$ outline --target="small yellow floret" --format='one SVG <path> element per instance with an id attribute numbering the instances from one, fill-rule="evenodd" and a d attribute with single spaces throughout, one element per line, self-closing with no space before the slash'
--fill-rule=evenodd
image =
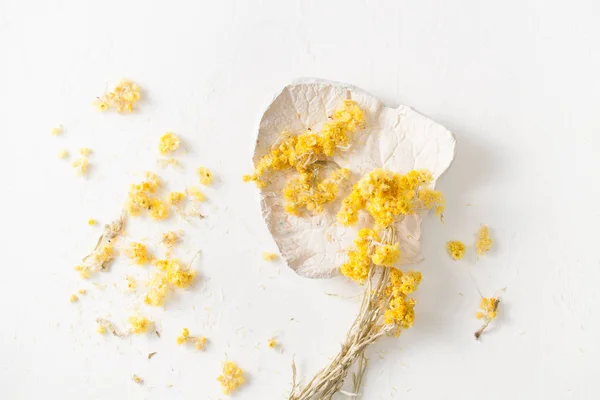
<path id="1" fill-rule="evenodd" d="M 175 232 L 171 231 L 166 233 L 162 235 L 162 243 L 163 243 L 169 248 L 171 248 L 175 246 L 179 241 L 179 235 Z"/>
<path id="2" fill-rule="evenodd" d="M 268 341 L 268 347 L 271 348 L 275 348 L 277 345 L 278 344 L 275 338 L 270 338 Z"/>
<path id="3" fill-rule="evenodd" d="M 278 258 L 276 253 L 264 252 L 263 253 L 263 259 L 266 261 L 273 261 Z"/>
<path id="4" fill-rule="evenodd" d="M 80 157 L 73 161 L 72 165 L 78 175 L 85 175 L 87 172 L 89 163 L 87 159 L 83 157 Z"/>
<path id="5" fill-rule="evenodd" d="M 57 126 L 59 127 L 52 128 L 51 133 L 53 136 L 57 136 L 61 134 L 63 132 L 63 128 L 62 125 Z"/>
<path id="6" fill-rule="evenodd" d="M 399 246 L 399 243 L 396 243 L 392 245 L 380 245 L 376 246 L 375 251 L 372 257 L 372 262 L 376 265 L 386 266 L 389 267 L 394 265 L 399 259 L 401 254 Z"/>
<path id="7" fill-rule="evenodd" d="M 150 320 L 144 317 L 138 316 L 131 316 L 128 320 L 131 326 L 130 328 L 131 332 L 138 335 L 146 333 L 152 328 L 153 324 Z"/>
<path id="8" fill-rule="evenodd" d="M 245 380 L 243 370 L 238 367 L 234 362 L 228 361 L 224 363 L 222 373 L 217 379 L 221 385 L 223 393 L 227 395 L 237 389 L 240 385 L 244 384 Z"/>
<path id="9" fill-rule="evenodd" d="M 179 192 L 170 192 L 168 195 L 168 200 L 169 204 L 173 205 L 181 203 L 185 198 L 186 197 L 185 193 Z"/>
<path id="10" fill-rule="evenodd" d="M 102 324 L 98 324 L 96 330 L 97 333 L 100 334 L 104 334 L 106 333 L 106 329 L 104 325 Z"/>
<path id="11" fill-rule="evenodd" d="M 477 254 L 479 255 L 483 255 L 489 251 L 490 251 L 493 242 L 489 235 L 489 230 L 487 226 L 483 225 L 480 229 L 478 233 L 478 238 L 475 245 Z"/>
<path id="12" fill-rule="evenodd" d="M 194 187 L 189 188 L 187 192 L 191 196 L 197 201 L 202 202 L 206 200 L 206 197 L 203 192 L 200 191 L 197 187 L 193 186 Z"/>
<path id="13" fill-rule="evenodd" d="M 93 151 L 89 148 L 80 148 L 79 150 L 79 154 L 84 157 L 88 157 L 92 152 Z"/>
<path id="14" fill-rule="evenodd" d="M 142 243 L 137 242 L 133 242 L 126 251 L 126 255 L 138 265 L 144 265 L 148 263 L 152 259 L 148 251 L 146 246 Z"/>
<path id="15" fill-rule="evenodd" d="M 448 252 L 454 260 L 459 260 L 463 258 L 464 256 L 466 247 L 465 246 L 461 241 L 449 241 L 446 246 Z"/>
<path id="16" fill-rule="evenodd" d="M 160 153 L 164 155 L 173 152 L 178 149 L 180 143 L 180 139 L 176 135 L 171 132 L 168 132 L 160 137 L 158 148 Z"/>
<path id="17" fill-rule="evenodd" d="M 82 295 L 84 295 L 88 292 L 87 291 L 86 289 L 82 289 L 78 290 L 78 293 Z"/>
<path id="18" fill-rule="evenodd" d="M 190 336 L 189 329 L 185 327 L 182 331 L 181 335 L 177 338 L 177 344 L 181 345 L 185 343 L 193 343 L 195 348 L 198 350 L 202 350 L 206 344 L 207 340 L 205 337 L 201 336 L 198 337 Z"/>
<path id="19" fill-rule="evenodd" d="M 204 167 L 201 167 L 197 169 L 197 175 L 198 173 L 200 183 L 206 186 L 211 184 L 213 180 L 213 176 L 210 170 Z"/>
<path id="20" fill-rule="evenodd" d="M 163 202 L 158 199 L 151 199 L 149 208 L 151 217 L 156 220 L 163 220 L 169 217 L 169 210 L 167 206 Z"/>
<path id="21" fill-rule="evenodd" d="M 129 290 L 133 290 L 136 288 L 137 284 L 135 280 L 132 276 L 128 276 L 126 277 L 127 283 L 127 287 Z"/>
<path id="22" fill-rule="evenodd" d="M 57 154 L 58 158 L 63 159 L 67 157 L 68 157 L 69 153 L 66 149 L 61 149 Z"/>
<path id="23" fill-rule="evenodd" d="M 483 297 L 480 302 L 480 311 L 476 315 L 477 318 L 480 319 L 484 317 L 489 320 L 496 318 L 497 314 L 497 310 L 499 303 L 498 298 L 487 298 Z M 478 317 L 479 313 L 483 316 Z"/>
<path id="24" fill-rule="evenodd" d="M 143 384 L 143 379 L 136 375 L 134 375 L 133 374 L 132 379 L 136 384 Z"/>
<path id="25" fill-rule="evenodd" d="M 89 219 L 88 221 L 88 225 L 92 226 L 96 225 L 97 221 L 94 219 Z"/>
<path id="26" fill-rule="evenodd" d="M 79 300 L 78 296 L 74 294 L 72 294 L 69 299 L 70 302 L 75 302 Z"/>

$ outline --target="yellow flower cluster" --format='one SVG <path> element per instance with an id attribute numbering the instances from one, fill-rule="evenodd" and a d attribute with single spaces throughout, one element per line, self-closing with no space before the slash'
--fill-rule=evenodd
<path id="1" fill-rule="evenodd" d="M 401 329 L 407 329 L 413 326 L 415 316 L 414 307 L 416 303 L 415 299 L 406 297 L 416 290 L 422 278 L 421 273 L 412 271 L 404 274 L 396 268 L 392 268 L 390 272 L 390 279 L 385 293 L 391 298 L 387 309 L 384 314 L 384 322 L 389 325 L 395 325 L 397 329 L 395 331 L 396 335 L 400 334 Z"/>
<path id="2" fill-rule="evenodd" d="M 202 350 L 206 344 L 207 340 L 205 337 L 201 336 L 198 337 L 190 336 L 189 330 L 188 328 L 184 328 L 181 334 L 177 339 L 177 345 L 181 345 L 185 343 L 193 343 L 196 349 L 198 350 Z"/>
<path id="3" fill-rule="evenodd" d="M 146 246 L 142 243 L 136 242 L 132 242 L 126 252 L 127 256 L 134 261 L 135 264 L 140 265 L 144 265 L 153 259 L 152 258 L 149 253 Z"/>
<path id="4" fill-rule="evenodd" d="M 160 153 L 164 155 L 173 152 L 178 149 L 180 143 L 180 139 L 176 135 L 171 132 L 168 132 L 160 137 L 159 142 L 158 148 Z"/>
<path id="5" fill-rule="evenodd" d="M 491 320 L 496 318 L 497 314 L 497 310 L 499 303 L 499 299 L 491 297 L 492 298 L 485 298 L 485 297 L 481 299 L 479 307 L 481 311 L 476 312 L 476 318 L 481 319 L 485 318 L 487 320 Z"/>
<path id="6" fill-rule="evenodd" d="M 354 242 L 356 248 L 348 250 L 348 262 L 344 264 L 340 267 L 340 271 L 346 276 L 362 284 L 368 276 L 371 264 L 386 266 L 392 266 L 400 257 L 400 251 L 398 243 L 390 245 L 380 243 L 380 237 L 376 231 L 368 228 L 359 229 L 358 237 Z"/>
<path id="7" fill-rule="evenodd" d="M 140 316 L 135 315 L 128 318 L 128 322 L 129 321 L 131 333 L 137 334 L 137 335 L 141 334 L 146 333 L 153 327 L 153 323 L 148 319 Z"/>
<path id="8" fill-rule="evenodd" d="M 483 255 L 488 252 L 491 248 L 492 244 L 492 240 L 489 235 L 489 230 L 487 226 L 483 225 L 480 229 L 478 233 L 478 237 L 475 244 L 477 255 Z"/>
<path id="9" fill-rule="evenodd" d="M 230 361 L 226 361 L 223 366 L 222 374 L 217 378 L 218 381 L 221 385 L 223 393 L 227 395 L 238 388 L 240 385 L 244 384 L 245 380 L 243 370 L 238 367 L 234 362 Z"/>
<path id="10" fill-rule="evenodd" d="M 101 111 L 105 111 L 111 108 L 115 108 L 119 113 L 126 112 L 133 112 L 133 106 L 140 98 L 140 89 L 138 85 L 126 79 L 122 79 L 115 88 L 114 91 L 106 93 L 101 97 L 97 98 L 95 102 L 96 107 Z"/>
<path id="11" fill-rule="evenodd" d="M 147 171 L 146 176 L 146 180 L 138 184 L 131 185 L 126 206 L 130 215 L 137 216 L 141 214 L 142 210 L 148 210 L 151 217 L 158 220 L 165 219 L 169 216 L 169 212 L 168 207 L 155 195 L 161 186 L 161 182 L 157 175 Z"/>
<path id="12" fill-rule="evenodd" d="M 203 185 L 207 186 L 211 184 L 213 180 L 213 176 L 211 171 L 208 169 L 204 167 L 199 167 L 197 170 L 197 175 L 198 173 L 200 183 Z"/>
<path id="13" fill-rule="evenodd" d="M 455 260 L 461 260 L 464 256 L 466 247 L 465 246 L 463 242 L 459 241 L 449 241 L 446 246 L 447 250 L 451 257 Z"/>
<path id="14" fill-rule="evenodd" d="M 346 226 L 351 225 L 357 222 L 360 210 L 364 208 L 375 220 L 376 230 L 391 225 L 399 215 L 410 215 L 422 210 L 427 210 L 435 207 L 438 214 L 442 214 L 444 207 L 444 201 L 442 193 L 425 188 L 433 179 L 431 173 L 425 170 L 413 170 L 404 175 L 381 169 L 376 169 L 363 177 L 355 184 L 351 193 L 343 202 L 341 210 L 337 214 L 337 221 Z"/>
<path id="15" fill-rule="evenodd" d="M 341 168 L 332 172 L 326 179 L 320 180 L 316 169 L 306 171 L 288 181 L 282 192 L 286 202 L 285 209 L 286 212 L 293 215 L 300 215 L 300 211 L 303 209 L 317 213 L 324 212 L 324 205 L 333 201 L 337 196 L 339 189 L 339 184 L 350 177 L 350 171 L 345 168 Z"/>
<path id="16" fill-rule="evenodd" d="M 323 179 L 319 177 L 318 165 L 326 162 L 328 157 L 333 156 L 336 150 L 347 150 L 350 145 L 350 134 L 363 127 L 365 118 L 364 113 L 353 100 L 344 100 L 341 107 L 333 113 L 329 121 L 325 122 L 320 132 L 316 133 L 309 129 L 304 133 L 295 136 L 289 132 L 282 132 L 276 144 L 272 148 L 270 153 L 262 157 L 257 164 L 254 173 L 243 177 L 244 182 L 253 181 L 260 188 L 266 187 L 269 181 L 264 179 L 264 175 L 269 172 L 296 169 L 300 175 L 292 179 L 283 190 L 283 195 L 287 203 L 286 211 L 294 215 L 299 215 L 300 210 L 304 208 L 310 211 L 317 212 L 323 212 L 323 205 L 332 201 L 336 198 L 339 182 L 350 177 L 350 172 L 346 169 L 340 169 L 334 172 L 327 178 Z"/>
<path id="17" fill-rule="evenodd" d="M 341 108 L 335 111 L 330 121 L 326 122 L 319 133 L 314 133 L 310 129 L 305 133 L 298 135 L 293 135 L 288 132 L 283 132 L 277 144 L 273 146 L 271 153 L 263 156 L 256 166 L 254 174 L 244 176 L 244 181 L 254 181 L 260 188 L 268 184 L 261 178 L 267 171 L 277 171 L 295 168 L 300 172 L 306 171 L 315 161 L 333 156 L 336 149 L 345 149 L 349 146 L 350 140 L 349 134 L 364 126 L 364 113 L 353 100 L 345 100 Z"/>
<path id="18" fill-rule="evenodd" d="M 172 259 L 165 259 L 163 260 L 153 260 L 153 264 L 157 267 L 158 271 L 153 274 L 148 284 L 149 290 L 144 300 L 146 304 L 154 306 L 160 306 L 164 305 L 164 301 L 171 287 L 186 288 L 192 284 L 197 272 L 182 265 L 178 260 Z"/>

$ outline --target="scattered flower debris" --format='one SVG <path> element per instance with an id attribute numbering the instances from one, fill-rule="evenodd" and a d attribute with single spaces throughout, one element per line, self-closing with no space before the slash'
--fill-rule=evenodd
<path id="1" fill-rule="evenodd" d="M 276 260 L 278 256 L 277 255 L 276 253 L 264 252 L 263 253 L 263 259 L 270 262 Z"/>
<path id="2" fill-rule="evenodd" d="M 207 340 L 204 336 L 197 336 L 199 337 L 190 336 L 189 329 L 184 327 L 181 334 L 177 339 L 177 345 L 181 345 L 185 343 L 190 343 L 194 344 L 195 348 L 198 350 L 202 350 L 206 344 Z"/>
<path id="3" fill-rule="evenodd" d="M 134 104 L 141 99 L 139 86 L 131 81 L 122 78 L 115 88 L 114 91 L 106 93 L 94 101 L 95 106 L 101 111 L 106 111 L 112 108 L 116 109 L 119 113 L 127 112 L 132 113 Z"/>
<path id="4" fill-rule="evenodd" d="M 199 180 L 201 184 L 207 186 L 211 184 L 213 180 L 213 176 L 210 170 L 204 167 L 201 167 L 197 169 L 197 173 L 199 177 Z"/>

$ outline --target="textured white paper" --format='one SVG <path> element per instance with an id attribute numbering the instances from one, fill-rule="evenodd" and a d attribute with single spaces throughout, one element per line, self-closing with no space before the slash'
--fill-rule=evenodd
<path id="1" fill-rule="evenodd" d="M 342 103 L 344 99 L 353 99 L 365 111 L 366 129 L 353 133 L 352 148 L 347 152 L 338 154 L 332 158 L 339 166 L 351 169 L 352 179 L 340 192 L 336 201 L 326 206 L 325 212 L 314 216 L 297 217 L 287 214 L 283 209 L 284 201 L 281 195 L 281 188 L 294 172 L 278 171 L 268 178 L 272 183 L 261 191 L 263 216 L 282 256 L 293 270 L 303 277 L 312 278 L 328 278 L 338 274 L 340 265 L 346 261 L 346 252 L 357 235 L 357 230 L 370 224 L 369 216 L 364 212 L 355 227 L 344 227 L 336 222 L 336 214 L 343 199 L 349 194 L 352 185 L 365 174 L 376 168 L 383 168 L 404 174 L 413 169 L 429 169 L 436 179 L 448 168 L 454 156 L 455 139 L 447 129 L 408 107 L 402 105 L 395 109 L 386 107 L 376 98 L 356 87 L 335 82 L 315 79 L 302 79 L 285 87 L 266 109 L 260 121 L 253 160 L 255 164 L 265 155 L 284 130 L 299 134 L 311 127 L 315 132 Z M 422 260 L 420 249 L 420 233 L 421 215 L 409 216 L 397 226 L 400 233 L 402 255 L 400 264 L 413 264 Z"/>

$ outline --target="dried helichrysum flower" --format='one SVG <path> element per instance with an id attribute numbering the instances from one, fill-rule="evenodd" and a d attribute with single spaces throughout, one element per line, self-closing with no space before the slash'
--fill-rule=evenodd
<path id="1" fill-rule="evenodd" d="M 194 337 L 196 336 L 190 336 L 189 329 L 184 327 L 181 334 L 177 339 L 177 344 L 181 345 L 185 343 L 192 343 L 197 350 L 202 350 L 207 342 L 206 338 L 202 336 Z"/>
<path id="2" fill-rule="evenodd" d="M 197 175 L 198 173 L 200 183 L 203 185 L 207 186 L 211 184 L 213 180 L 213 176 L 211 171 L 208 169 L 204 167 L 199 167 L 197 170 Z"/>
<path id="3" fill-rule="evenodd" d="M 455 260 L 461 260 L 464 256 L 466 247 L 465 246 L 463 242 L 459 241 L 449 241 L 446 246 L 447 250 L 451 257 Z"/>
<path id="4" fill-rule="evenodd" d="M 490 251 L 493 242 L 489 235 L 489 229 L 487 226 L 483 225 L 478 232 L 478 237 L 475 244 L 477 255 L 483 255 L 489 251 Z"/>
<path id="5" fill-rule="evenodd" d="M 57 136 L 63 133 L 63 129 L 62 125 L 60 125 L 56 127 L 51 129 L 51 133 L 53 136 Z"/>
<path id="6" fill-rule="evenodd" d="M 362 177 L 355 185 L 351 193 L 343 202 L 341 210 L 337 214 L 337 221 L 345 226 L 354 225 L 358 220 L 359 211 L 364 208 L 375 220 L 376 230 L 391 225 L 398 216 L 411 215 L 423 210 L 428 210 L 434 208 L 439 215 L 443 210 L 444 199 L 441 192 L 428 189 L 427 185 L 433 180 L 431 173 L 425 170 L 413 170 L 404 175 L 381 169 L 376 169 Z"/>
<path id="7" fill-rule="evenodd" d="M 111 108 L 115 108 L 120 113 L 127 112 L 131 113 L 133 110 L 133 105 L 141 98 L 140 89 L 138 85 L 126 79 L 122 79 L 115 88 L 114 91 L 106 93 L 101 97 L 97 98 L 94 103 L 100 111 L 105 111 Z"/>
<path id="8" fill-rule="evenodd" d="M 129 320 L 131 334 L 132 333 L 139 335 L 146 333 L 150 331 L 153 327 L 153 323 L 148 319 L 140 316 L 135 315 L 128 318 L 128 322 Z"/>
<path id="9" fill-rule="evenodd" d="M 185 193 L 179 192 L 170 192 L 168 195 L 167 199 L 168 203 L 172 205 L 176 205 L 180 203 L 184 200 L 186 196 Z"/>
<path id="10" fill-rule="evenodd" d="M 83 157 L 80 157 L 73 161 L 72 165 L 78 175 L 84 175 L 86 174 L 88 169 L 89 163 L 87 159 Z"/>
<path id="11" fill-rule="evenodd" d="M 240 385 L 244 384 L 245 380 L 243 370 L 238 367 L 234 362 L 230 361 L 226 361 L 223 366 L 222 374 L 217 378 L 218 381 L 221 385 L 223 393 L 227 395 L 237 389 Z"/>
<path id="12" fill-rule="evenodd" d="M 193 186 L 187 190 L 187 193 L 196 201 L 202 202 L 206 200 L 206 197 L 203 192 L 200 191 L 197 187 Z"/>
<path id="13" fill-rule="evenodd" d="M 278 258 L 276 253 L 264 252 L 263 253 L 263 259 L 266 261 L 273 261 Z"/>
<path id="14" fill-rule="evenodd" d="M 182 265 L 178 260 L 170 259 L 153 260 L 153 264 L 157 267 L 158 271 L 152 275 L 150 281 L 148 282 L 149 290 L 145 298 L 145 303 L 154 306 L 162 306 L 167 295 L 172 286 L 179 288 L 187 288 L 192 284 L 196 275 L 195 271 Z"/>
<path id="15" fill-rule="evenodd" d="M 136 242 L 132 242 L 129 246 L 126 251 L 126 255 L 137 265 L 144 265 L 151 261 L 152 257 L 150 256 L 146 246 L 142 243 Z"/>
<path id="16" fill-rule="evenodd" d="M 328 157 L 332 157 L 336 150 L 344 151 L 350 148 L 350 134 L 364 126 L 364 113 L 352 99 L 343 101 L 342 107 L 334 112 L 330 120 L 325 123 L 320 132 L 316 133 L 309 129 L 305 133 L 294 135 L 286 131 L 282 132 L 277 142 L 273 146 L 270 153 L 262 157 L 256 166 L 254 174 L 242 177 L 245 182 L 254 181 L 259 188 L 265 187 L 270 183 L 263 176 L 269 172 L 295 169 L 299 174 L 288 182 L 283 190 L 283 196 L 286 201 L 285 211 L 293 215 L 299 215 L 301 210 L 305 209 L 312 212 L 319 213 L 323 211 L 323 205 L 331 202 L 336 198 L 340 182 L 349 178 L 350 172 L 346 169 L 339 169 L 333 172 L 329 177 L 322 179 L 319 175 L 320 166 L 326 164 Z"/>
<path id="17" fill-rule="evenodd" d="M 489 298 L 483 297 L 480 302 L 480 311 L 477 311 L 475 315 L 477 319 L 483 319 L 484 323 L 480 329 L 476 331 L 474 335 L 476 339 L 480 339 L 479 338 L 485 330 L 491 321 L 497 317 L 497 312 L 500 300 L 496 297 L 491 297 Z"/>
<path id="18" fill-rule="evenodd" d="M 303 209 L 316 213 L 320 213 L 324 211 L 324 206 L 336 199 L 339 189 L 339 184 L 350 177 L 350 171 L 345 168 L 334 170 L 326 179 L 319 180 L 318 171 L 313 170 L 302 172 L 296 177 L 289 180 L 283 190 L 283 197 L 286 202 L 285 207 L 286 212 L 293 215 L 299 215 Z"/>
<path id="19" fill-rule="evenodd" d="M 178 149 L 180 143 L 180 139 L 176 135 L 171 132 L 168 132 L 160 137 L 159 142 L 158 148 L 160 153 L 164 155 L 173 152 Z"/>
<path id="20" fill-rule="evenodd" d="M 267 155 L 263 156 L 256 166 L 254 174 L 244 176 L 244 181 L 254 181 L 260 188 L 268 185 L 262 178 L 265 173 L 271 171 L 278 171 L 295 168 L 299 172 L 303 172 L 317 161 L 333 156 L 336 149 L 346 150 L 350 143 L 350 134 L 364 126 L 364 113 L 353 100 L 344 100 L 342 107 L 334 112 L 330 120 L 325 123 L 320 132 L 316 133 L 311 130 L 299 135 L 293 135 L 288 132 L 282 132 L 280 138 Z"/>

